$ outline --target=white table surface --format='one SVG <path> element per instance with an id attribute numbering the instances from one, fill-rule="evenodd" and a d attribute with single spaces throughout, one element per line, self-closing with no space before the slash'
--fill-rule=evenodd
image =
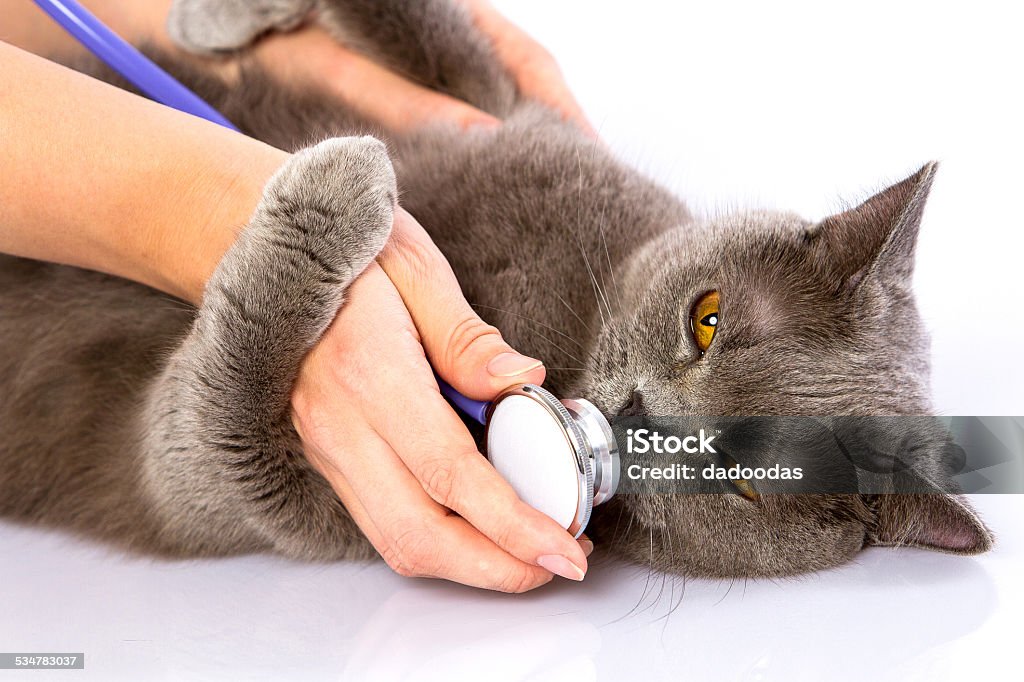
<path id="1" fill-rule="evenodd" d="M 974 500 L 999 539 L 995 550 L 978 558 L 962 558 L 913 550 L 869 550 L 844 568 L 790 580 L 722 582 L 674 579 L 598 558 L 583 584 L 560 582 L 524 596 L 493 595 L 443 583 L 400 579 L 381 565 L 303 565 L 266 557 L 174 563 L 134 559 L 64 535 L 0 523 L 0 651 L 85 651 L 85 671 L 0 672 L 0 680 L 284 680 L 629 680 L 633 679 L 744 680 L 948 680 L 1000 678 L 1018 658 L 1023 609 L 1024 496 L 987 495 Z M 1019 203 L 1024 146 L 1019 66 L 1024 63 L 1012 4 L 976 3 L 955 11 L 927 3 L 772 3 L 552 2 L 509 0 L 497 4 L 556 54 L 589 114 L 613 149 L 684 195 L 698 212 L 749 206 L 785 208 L 819 218 L 938 157 L 942 162 L 920 238 L 916 285 L 922 312 L 932 332 L 936 407 L 944 414 L 1024 414 L 1024 311 L 1019 256 L 1023 227 Z"/>
<path id="2" fill-rule="evenodd" d="M 1024 588 L 1020 580 L 1024 543 L 1018 524 L 1024 515 L 1024 495 L 979 497 L 978 504 L 1001 536 L 996 550 L 980 558 L 963 558 L 914 550 L 871 549 L 842 569 L 787 580 L 722 582 L 674 579 L 598 558 L 583 584 L 561 581 L 522 596 L 501 595 L 439 582 L 401 579 L 383 565 L 306 565 L 265 557 L 174 563 L 129 559 L 66 537 L 0 524 L 0 642 L 6 651 L 86 652 L 85 671 L 0 671 L 0 680 L 494 680 L 855 680 L 980 680 L 993 678 L 1017 657 L 1024 609 Z"/>

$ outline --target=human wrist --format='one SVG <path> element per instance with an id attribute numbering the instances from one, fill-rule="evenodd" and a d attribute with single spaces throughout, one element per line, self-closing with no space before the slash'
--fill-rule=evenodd
<path id="1" fill-rule="evenodd" d="M 151 285 L 197 305 L 201 303 L 207 282 L 223 256 L 249 221 L 262 196 L 263 189 L 270 178 L 290 156 L 286 152 L 253 141 L 246 153 L 211 165 L 195 173 L 185 190 L 184 209 L 193 220 L 178 229 L 155 229 L 151 236 L 152 252 L 158 256 L 149 262 Z"/>

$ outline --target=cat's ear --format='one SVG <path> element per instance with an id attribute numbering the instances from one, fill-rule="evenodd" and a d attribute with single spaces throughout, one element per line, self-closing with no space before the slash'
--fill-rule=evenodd
<path id="1" fill-rule="evenodd" d="M 911 546 L 961 554 L 977 554 L 989 550 L 993 543 L 993 537 L 978 516 L 965 500 L 956 495 L 937 494 L 891 494 L 874 496 L 872 507 L 875 513 L 875 519 L 868 531 L 868 544 L 886 546 Z"/>
<path id="2" fill-rule="evenodd" d="M 895 284 L 908 282 L 913 272 L 913 262 L 918 230 L 926 201 L 937 167 L 937 162 L 930 162 L 909 177 L 881 191 L 854 208 L 824 219 L 809 231 L 808 236 L 826 267 L 835 272 L 838 282 L 847 290 L 855 288 L 869 274 Z"/>

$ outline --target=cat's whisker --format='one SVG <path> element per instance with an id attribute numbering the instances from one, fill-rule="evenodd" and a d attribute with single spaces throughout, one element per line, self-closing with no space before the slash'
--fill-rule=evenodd
<path id="1" fill-rule="evenodd" d="M 644 591 L 636 603 L 626 612 L 619 617 L 609 621 L 609 624 L 620 622 L 636 613 L 643 601 L 646 594 L 646 584 Z"/>
<path id="2" fill-rule="evenodd" d="M 649 570 L 648 583 L 650 580 L 650 578 L 653 574 L 655 569 L 654 564 L 655 552 L 654 554 L 653 526 L 649 530 L 649 545 L 650 549 L 649 556 Z"/>
<path id="3" fill-rule="evenodd" d="M 584 364 L 584 361 L 580 358 L 542 334 L 537 333 L 537 335 L 549 342 L 550 344 L 563 353 L 571 360 L 573 360 L 581 364 Z"/>
<path id="4" fill-rule="evenodd" d="M 588 255 L 585 244 L 582 238 L 582 213 L 583 179 L 582 161 L 578 144 L 575 144 L 575 151 L 577 158 L 579 177 L 578 187 L 579 193 L 577 204 L 577 224 L 574 233 L 578 246 L 592 284 L 598 309 L 602 320 L 602 325 L 606 323 L 602 302 L 608 310 L 610 318 L 611 310 L 606 297 L 596 276 Z"/>
<path id="5" fill-rule="evenodd" d="M 620 616 L 608 622 L 608 624 L 614 624 L 625 620 L 638 613 L 641 605 L 645 597 L 646 591 L 646 587 L 644 593 L 640 597 L 636 603 L 627 611 Z"/>
<path id="6" fill-rule="evenodd" d="M 580 316 L 574 308 L 559 295 L 556 292 L 555 295 L 559 300 L 580 323 L 584 325 L 587 330 L 593 332 L 593 330 L 589 324 L 585 321 Z"/>
<path id="7" fill-rule="evenodd" d="M 665 588 L 668 573 L 660 570 L 661 576 L 661 584 L 659 590 L 652 603 L 651 608 L 652 615 L 656 614 L 657 606 L 661 601 Z M 664 539 L 665 529 L 659 529 L 659 536 Z M 653 565 L 653 544 L 652 546 L 652 567 Z"/>
<path id="8" fill-rule="evenodd" d="M 662 632 L 663 635 L 667 626 L 669 617 L 675 610 L 678 606 L 675 599 L 675 590 L 677 579 L 675 575 L 671 575 L 671 588 L 669 602 L 669 609 L 663 617 L 665 621 Z M 668 550 L 666 556 L 668 556 L 670 563 L 675 555 L 672 527 L 665 528 L 665 533 L 667 536 L 667 546 Z"/>
<path id="9" fill-rule="evenodd" d="M 539 332 L 535 331 L 532 333 L 546 341 L 570 359 L 581 364 L 585 364 L 582 359 L 547 336 Z M 526 321 L 535 323 L 539 325 L 547 327 L 548 326 L 524 316 L 520 316 Z M 498 308 L 491 308 L 496 311 L 507 312 L 516 316 L 516 313 Z M 569 340 L 578 345 L 581 345 L 576 341 L 566 335 L 562 334 Z M 557 330 L 552 330 L 557 332 Z"/>
<path id="10" fill-rule="evenodd" d="M 685 574 L 680 574 L 678 577 L 679 582 L 681 583 L 680 596 L 678 600 L 672 610 L 673 614 L 675 610 L 681 607 L 685 597 L 685 593 L 687 585 L 687 578 Z"/>
<path id="11" fill-rule="evenodd" d="M 598 227 L 605 253 L 610 278 L 612 282 L 612 286 L 617 304 L 621 306 L 621 295 L 615 278 L 614 269 L 611 262 L 610 253 L 604 227 L 605 227 L 605 213 L 607 205 L 607 199 L 604 200 L 600 217 L 598 221 Z"/>
<path id="12" fill-rule="evenodd" d="M 667 628 L 669 621 L 669 616 L 676 612 L 676 609 L 683 605 L 683 600 L 686 596 L 686 573 L 674 574 L 672 585 L 672 595 L 670 598 L 673 602 L 669 612 L 664 615 Z M 669 560 L 672 561 L 676 555 L 676 542 L 673 538 L 672 527 L 669 527 Z M 677 581 L 682 583 L 679 590 L 679 601 L 675 599 Z M 680 544 L 679 551 L 682 552 L 682 544 Z"/>
<path id="13" fill-rule="evenodd" d="M 515 312 L 511 310 L 482 304 L 473 303 L 469 304 L 474 308 L 487 309 L 512 315 L 526 321 L 548 329 L 569 341 L 581 349 L 586 349 L 579 341 L 554 327 L 539 321 L 532 317 Z"/>
<path id="14" fill-rule="evenodd" d="M 725 593 L 715 604 L 716 606 L 720 604 L 725 601 L 725 600 L 729 595 L 735 583 L 735 576 L 730 581 L 729 585 Z"/>
<path id="15" fill-rule="evenodd" d="M 611 260 L 605 229 L 605 220 L 609 197 L 605 195 L 602 201 L 602 206 L 600 215 L 597 222 L 599 232 L 605 252 L 609 276 L 611 280 L 617 304 L 621 304 L 621 296 L 618 288 L 614 270 Z M 591 159 L 592 161 L 598 146 L 598 140 L 596 137 L 591 146 Z"/>
<path id="16" fill-rule="evenodd" d="M 669 605 L 665 614 L 657 619 L 663 621 L 662 626 L 661 636 L 664 637 L 668 624 L 669 618 L 674 612 L 678 605 L 675 598 L 676 585 L 678 577 L 673 574 L 666 574 L 670 585 L 669 598 Z"/>
<path id="17" fill-rule="evenodd" d="M 653 529 L 650 530 L 651 546 L 650 564 L 648 567 L 647 574 L 642 592 L 637 602 L 623 618 L 628 616 L 645 610 L 645 608 L 641 608 L 646 600 L 651 586 L 651 582 L 654 572 L 653 561 L 654 557 L 653 552 Z"/>
<path id="18" fill-rule="evenodd" d="M 663 571 L 659 571 L 661 574 L 661 584 L 658 592 L 652 605 L 651 611 L 651 615 L 655 617 L 652 622 L 656 622 L 662 618 L 657 616 L 657 608 L 663 601 L 663 596 L 665 595 L 666 585 L 671 582 L 669 574 Z"/>
<path id="19" fill-rule="evenodd" d="M 664 588 L 664 575 L 654 569 L 652 569 L 653 580 L 650 595 L 650 602 L 643 609 L 644 612 L 653 613 L 655 610 L 660 597 L 661 592 Z M 654 588 L 660 584 L 660 589 L 656 592 Z"/>
<path id="20" fill-rule="evenodd" d="M 585 249 L 583 244 L 577 234 L 577 239 L 579 250 L 585 264 L 592 288 L 602 325 L 605 326 L 607 322 L 602 304 L 602 298 L 599 284 L 595 276 Z"/>
<path id="21" fill-rule="evenodd" d="M 628 537 L 629 533 L 632 528 L 634 522 L 635 516 L 632 512 L 629 515 L 629 521 L 626 528 L 621 537 Z"/>
<path id="22" fill-rule="evenodd" d="M 609 279 L 611 279 L 617 303 L 621 302 L 613 267 L 611 261 L 607 238 L 604 228 L 606 223 L 605 218 L 609 198 L 606 194 L 602 201 L 601 213 L 597 221 L 597 226 L 606 257 L 607 270 Z M 606 294 L 607 288 L 602 271 L 601 282 L 605 292 L 604 298 L 606 307 L 611 318 L 612 312 L 609 300 Z M 591 146 L 591 159 L 593 159 L 597 149 L 598 141 L 595 139 Z"/>
<path id="23" fill-rule="evenodd" d="M 604 291 L 595 274 L 588 255 L 582 242 L 582 240 L 578 240 L 580 251 L 586 266 L 593 288 L 598 309 L 602 320 L 602 325 L 606 325 L 605 310 L 607 310 L 609 320 L 612 315 L 610 305 Z"/>

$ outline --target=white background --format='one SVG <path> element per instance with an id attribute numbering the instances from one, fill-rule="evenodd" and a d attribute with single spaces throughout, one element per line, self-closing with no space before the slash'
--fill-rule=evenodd
<path id="1" fill-rule="evenodd" d="M 86 651 L 87 671 L 25 674 L 0 671 L 0 679 L 59 679 L 551 680 L 686 679 L 740 680 L 917 679 L 934 681 L 1001 677 L 1017 660 L 1023 610 L 1024 498 L 992 495 L 975 499 L 999 541 L 993 553 L 972 559 L 916 551 L 870 550 L 842 569 L 791 580 L 728 583 L 673 580 L 596 557 L 583 584 L 559 583 L 518 597 L 477 592 L 459 586 L 397 578 L 381 565 L 305 566 L 264 557 L 170 564 L 133 559 L 54 534 L 0 524 L 0 650 Z M 699 213 L 742 207 L 776 207 L 820 218 L 935 159 L 942 161 L 920 237 L 916 287 L 923 314 L 933 333 L 935 406 L 944 414 L 1024 414 L 1024 307 L 1020 303 L 1022 134 L 1020 21 L 1011 2 L 945 6 L 938 3 L 546 2 L 519 0 L 498 5 L 554 52 L 588 113 L 612 148 L 683 195 Z"/>

